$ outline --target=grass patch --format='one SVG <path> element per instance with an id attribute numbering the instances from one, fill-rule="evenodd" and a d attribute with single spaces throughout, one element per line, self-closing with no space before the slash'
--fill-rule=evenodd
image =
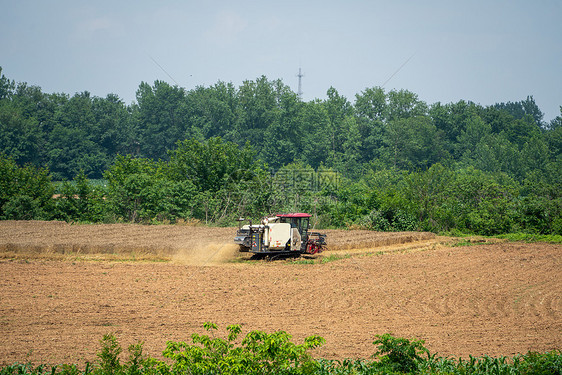
<path id="1" fill-rule="evenodd" d="M 497 236 L 497 238 L 501 238 L 510 241 L 521 241 L 529 243 L 536 242 L 543 242 L 557 244 L 562 244 L 562 235 L 543 235 L 539 234 L 517 233 L 511 233 L 509 234 L 505 234 Z"/>
<path id="2" fill-rule="evenodd" d="M 451 246 L 471 246 L 480 243 L 493 242 L 493 239 L 501 239 L 514 242 L 518 241 L 530 243 L 537 242 L 541 242 L 557 244 L 562 244 L 562 235 L 551 234 L 545 235 L 541 234 L 523 233 L 519 232 L 513 233 L 500 234 L 495 236 L 476 236 L 470 233 L 464 233 L 457 230 L 450 230 L 452 231 L 438 233 L 442 236 L 455 237 L 460 238 L 460 240 Z"/>
<path id="3" fill-rule="evenodd" d="M 292 264 L 315 264 L 315 259 L 297 258 L 299 259 L 295 259 L 290 262 Z"/>
<path id="4" fill-rule="evenodd" d="M 329 255 L 321 258 L 320 263 L 322 263 L 322 264 L 331 262 L 339 260 L 344 259 L 350 258 L 352 256 L 349 254 L 342 254 L 344 255 L 338 254 L 331 254 Z"/>
<path id="5" fill-rule="evenodd" d="M 486 241 L 475 241 L 471 239 L 463 239 L 451 244 L 451 247 L 458 247 L 471 246 L 475 246 L 485 244 L 488 242 Z"/>

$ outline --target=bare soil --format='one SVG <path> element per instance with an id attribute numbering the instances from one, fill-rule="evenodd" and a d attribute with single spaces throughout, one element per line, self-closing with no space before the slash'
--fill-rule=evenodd
<path id="1" fill-rule="evenodd" d="M 312 264 L 291 260 L 269 262 L 240 260 L 236 247 L 231 244 L 235 228 L 214 228 L 191 226 L 73 225 L 59 223 L 7 221 L 0 224 L 0 364 L 30 361 L 50 364 L 95 361 L 102 335 L 113 331 L 124 347 L 143 340 L 147 354 L 159 357 L 167 341 L 189 341 L 193 332 L 203 333 L 202 324 L 208 321 L 219 324 L 221 335 L 228 324 L 242 324 L 243 333 L 256 329 L 270 332 L 281 330 L 289 332 L 297 343 L 312 334 L 323 336 L 328 342 L 313 355 L 328 358 L 366 358 L 376 350 L 372 344 L 375 335 L 391 332 L 396 335 L 424 339 L 431 352 L 465 358 L 469 355 L 509 355 L 562 348 L 562 245 L 498 243 L 451 247 L 448 240 L 425 233 L 382 233 L 363 231 L 328 231 L 330 250 Z"/>

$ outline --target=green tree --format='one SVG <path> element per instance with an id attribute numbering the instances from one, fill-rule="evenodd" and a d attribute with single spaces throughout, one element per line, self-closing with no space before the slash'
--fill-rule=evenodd
<path id="1" fill-rule="evenodd" d="M 445 158 L 447 154 L 444 148 L 441 133 L 439 133 L 429 117 L 425 116 L 417 116 L 419 117 L 402 118 L 390 121 L 386 124 L 383 138 L 385 146 L 384 145 L 383 156 L 388 164 L 395 168 L 414 169 L 427 169 L 433 164 Z"/>
<path id="2" fill-rule="evenodd" d="M 330 147 L 328 157 L 328 161 L 332 160 L 332 162 L 327 165 L 333 167 L 333 160 L 338 160 L 336 154 L 343 152 L 343 145 L 345 141 L 346 127 L 346 118 L 353 114 L 353 108 L 350 102 L 343 96 L 339 94 L 335 88 L 330 87 L 327 92 L 327 99 L 322 103 L 326 110 L 329 121 L 326 128 L 322 130 L 327 133 Z"/>
<path id="3" fill-rule="evenodd" d="M 227 326 L 229 336 L 225 339 L 211 335 L 192 334 L 192 343 L 180 342 L 168 342 L 166 348 L 163 353 L 164 357 L 172 361 L 171 373 L 193 374 L 258 375 L 311 374 L 315 373 L 317 365 L 308 352 L 309 349 L 314 349 L 324 344 L 325 340 L 318 336 L 307 337 L 302 344 L 295 344 L 291 341 L 291 336 L 285 332 L 280 331 L 269 334 L 261 331 L 251 331 L 242 339 L 240 344 L 235 344 L 241 331 L 239 324 Z M 204 327 L 207 331 L 216 330 L 217 326 L 211 323 L 205 323 Z"/>
<path id="4" fill-rule="evenodd" d="M 243 82 L 238 91 L 239 116 L 237 117 L 236 130 L 237 139 L 233 139 L 234 142 L 241 145 L 248 141 L 254 146 L 258 154 L 262 154 L 262 149 L 266 152 L 268 141 L 266 138 L 266 129 L 272 124 L 278 120 L 279 112 L 279 105 L 278 96 L 276 92 L 276 83 L 267 80 L 266 76 L 262 76 L 254 81 L 248 80 Z"/>
<path id="5" fill-rule="evenodd" d="M 54 189 L 51 183 L 51 177 L 47 169 L 37 168 L 31 165 L 27 165 L 23 167 L 18 166 L 14 160 L 0 153 L 0 217 L 7 219 L 44 219 L 48 218 L 48 214 L 52 199 Z"/>
<path id="6" fill-rule="evenodd" d="M 103 172 L 109 165 L 111 158 L 100 144 L 100 137 L 93 104 L 95 98 L 91 97 L 89 92 L 82 92 L 77 94 L 57 107 L 53 120 L 54 124 L 48 134 L 48 146 L 47 155 L 48 165 L 56 180 L 70 179 L 79 174 L 81 170 L 89 177 L 96 178 L 101 178 Z"/>
<path id="7" fill-rule="evenodd" d="M 142 156 L 149 157 L 153 159 L 167 159 L 167 151 L 172 150 L 178 140 L 192 137 L 189 125 L 189 114 L 185 90 L 177 86 L 171 86 L 163 81 L 155 81 L 153 87 L 142 81 L 136 94 L 137 105 L 133 107 L 133 117 L 139 132 L 139 149 Z"/>
<path id="8" fill-rule="evenodd" d="M 502 131 L 507 131 L 510 123 L 514 121 L 514 117 L 506 111 L 490 106 L 491 107 L 481 108 L 479 112 L 480 117 L 487 123 L 491 125 L 492 133 L 500 134 Z"/>
<path id="9" fill-rule="evenodd" d="M 535 102 L 533 96 L 527 96 L 527 98 L 518 102 L 514 102 L 500 103 L 494 105 L 493 107 L 504 111 L 508 113 L 516 119 L 522 119 L 527 116 L 530 116 L 535 125 L 539 126 L 543 126 L 543 119 L 544 115 L 538 106 Z"/>
<path id="10" fill-rule="evenodd" d="M 560 115 L 553 119 L 550 123 L 549 128 L 545 132 L 545 139 L 548 145 L 549 149 L 554 157 L 562 157 L 562 105 L 560 108 Z"/>
<path id="11" fill-rule="evenodd" d="M 329 126 L 330 121 L 328 112 L 325 106 L 319 100 L 311 102 L 304 103 L 298 120 L 303 130 L 302 148 L 297 152 L 297 159 L 302 162 L 310 165 L 315 169 L 327 164 L 327 160 L 332 146 L 330 134 L 326 130 Z"/>
<path id="12" fill-rule="evenodd" d="M 519 187 L 512 179 L 501 174 L 493 175 L 470 167 L 455 171 L 455 177 L 450 194 L 454 212 L 458 223 L 457 227 L 462 230 L 467 230 L 474 233 L 486 235 L 492 235 L 502 233 L 508 233 L 513 227 L 516 210 L 515 199 L 519 194 Z"/>
<path id="13" fill-rule="evenodd" d="M 429 353 L 428 349 L 424 347 L 424 340 L 409 340 L 405 338 L 397 338 L 388 333 L 383 335 L 377 335 L 373 344 L 378 345 L 378 349 L 373 356 L 379 360 L 378 366 L 390 373 L 416 373 L 418 370 L 418 364 L 423 360 L 422 356 Z"/>
<path id="14" fill-rule="evenodd" d="M 405 200 L 410 203 L 406 211 L 415 215 L 418 225 L 416 229 L 420 229 L 432 231 L 441 231 L 450 229 L 456 227 L 456 221 L 455 214 L 452 210 L 450 196 L 451 190 L 451 184 L 454 179 L 453 172 L 440 164 L 435 164 L 425 171 L 411 173 L 405 178 L 402 192 Z"/>
<path id="15" fill-rule="evenodd" d="M 407 90 L 392 90 L 387 95 L 388 101 L 386 115 L 387 121 L 391 121 L 413 117 L 424 116 L 428 114 L 428 107 L 426 103 L 418 99 L 418 95 Z"/>
<path id="16" fill-rule="evenodd" d="M 50 148 L 47 155 L 49 161 L 48 164 L 53 175 L 56 180 L 64 180 L 76 175 L 83 171 L 90 177 L 95 178 L 100 178 L 103 172 L 109 164 L 108 155 L 104 153 L 88 134 L 87 130 L 79 128 L 67 127 L 57 124 L 49 135 L 49 144 Z"/>
<path id="17" fill-rule="evenodd" d="M 28 118 L 23 115 L 20 108 L 14 106 L 14 104 L 8 101 L 0 101 L 0 150 L 13 158 L 18 163 L 22 165 L 28 163 L 32 163 L 36 165 L 41 165 L 43 151 L 42 146 L 44 143 L 43 138 L 43 134 L 36 119 L 32 117 Z"/>
<path id="18" fill-rule="evenodd" d="M 0 67 L 0 100 L 6 99 L 10 97 L 12 94 L 15 87 L 15 84 L 13 80 L 9 80 L 3 73 L 2 75 L 2 67 Z"/>
<path id="19" fill-rule="evenodd" d="M 516 146 L 511 143 L 504 132 L 500 134 L 492 134 L 484 136 L 476 145 L 470 156 L 471 160 L 465 160 L 466 165 L 470 165 L 485 172 L 503 172 L 516 177 L 521 177 L 524 172 L 522 166 L 521 155 Z"/>
<path id="20" fill-rule="evenodd" d="M 104 221 L 107 217 L 106 191 L 105 186 L 93 183 L 86 178 L 85 174 L 81 171 L 72 182 L 64 181 L 59 189 L 60 193 L 55 200 L 53 211 L 51 215 L 53 219 L 60 219 L 68 222 L 77 221 L 94 223 Z"/>
<path id="21" fill-rule="evenodd" d="M 309 165 L 299 162 L 293 162 L 285 165 L 278 170 L 272 178 L 272 193 L 270 198 L 272 210 L 282 212 L 294 212 L 307 211 L 316 186 L 316 175 L 314 169 Z"/>
<path id="22" fill-rule="evenodd" d="M 539 137 L 541 134 L 541 130 L 534 122 L 531 116 L 526 116 L 522 119 L 518 119 L 510 122 L 505 132 L 507 137 L 512 143 L 516 145 L 521 149 L 525 143 L 529 141 L 532 137 Z"/>
<path id="23" fill-rule="evenodd" d="M 523 176 L 532 171 L 544 171 L 550 159 L 551 153 L 546 142 L 545 141 L 542 136 L 535 136 L 528 139 L 523 146 L 521 153 L 521 158 L 524 171 L 521 176 Z"/>
<path id="24" fill-rule="evenodd" d="M 439 131 L 443 132 L 447 145 L 447 149 L 453 154 L 462 132 L 467 130 L 468 122 L 477 120 L 479 116 L 480 107 L 471 102 L 461 100 L 456 103 L 451 103 L 443 105 L 439 102 L 430 106 L 429 113 L 433 122 Z M 457 154 L 456 157 L 461 156 Z"/>
<path id="25" fill-rule="evenodd" d="M 208 191 L 215 192 L 230 184 L 253 178 L 255 171 L 261 168 L 255 157 L 255 153 L 248 142 L 242 149 L 235 143 L 223 141 L 219 136 L 202 142 L 193 139 L 177 142 L 175 150 L 169 151 L 169 162 L 168 169 L 170 178 L 177 181 L 190 180 L 199 191 Z"/>
<path id="26" fill-rule="evenodd" d="M 265 132 L 265 138 L 267 141 L 262 150 L 260 158 L 273 168 L 278 168 L 283 165 L 294 161 L 298 157 L 304 141 L 304 131 L 298 119 L 303 106 L 297 95 L 279 81 L 275 81 L 274 85 L 278 109 L 274 121 L 269 124 Z"/>
<path id="27" fill-rule="evenodd" d="M 136 142 L 138 142 L 138 135 L 130 114 L 128 109 L 117 95 L 113 94 L 108 94 L 105 98 L 95 97 L 92 100 L 91 108 L 93 115 L 93 120 L 94 124 L 90 137 L 96 144 L 100 146 L 103 153 L 107 155 L 107 159 L 111 160 L 118 154 L 134 154 L 136 151 Z"/>
<path id="28" fill-rule="evenodd" d="M 387 98 L 383 88 L 379 87 L 365 89 L 361 94 L 356 94 L 355 109 L 355 115 L 357 119 L 358 131 L 360 139 L 359 150 L 360 157 L 358 161 L 361 163 L 365 163 L 379 157 L 379 150 L 383 145 L 384 122 L 386 121 L 387 113 Z"/>
<path id="29" fill-rule="evenodd" d="M 186 93 L 186 99 L 188 110 L 189 121 L 193 132 L 193 136 L 200 140 L 207 139 L 213 137 L 223 137 L 232 140 L 238 139 L 235 128 L 238 114 L 238 103 L 237 90 L 232 83 L 227 83 L 219 81 L 217 84 L 207 88 L 200 86 Z"/>
<path id="30" fill-rule="evenodd" d="M 479 144 L 482 139 L 483 138 L 491 134 L 491 126 L 483 121 L 478 115 L 467 117 L 465 127 L 462 131 L 461 129 L 456 141 L 455 154 L 462 157 L 464 159 L 472 159 L 475 145 Z"/>
<path id="31" fill-rule="evenodd" d="M 167 178 L 167 166 L 163 161 L 156 162 L 149 159 L 139 158 L 134 158 L 130 156 L 118 156 L 110 169 L 104 173 L 104 178 L 108 180 L 107 195 L 108 211 L 114 215 L 115 219 L 133 222 L 145 222 L 169 220 L 174 221 L 178 218 L 187 218 L 190 213 L 190 203 L 195 193 L 193 185 L 188 181 L 173 181 Z"/>
<path id="32" fill-rule="evenodd" d="M 255 159 L 255 154 L 248 142 L 243 148 L 231 142 L 224 142 L 220 137 L 214 137 L 204 142 L 200 142 L 194 139 L 178 142 L 175 150 L 170 151 L 170 159 L 166 171 L 167 176 L 173 181 L 190 184 L 196 192 L 190 207 L 194 216 L 206 222 L 216 222 L 223 223 L 238 216 L 254 213 L 265 206 L 270 193 L 265 168 Z"/>

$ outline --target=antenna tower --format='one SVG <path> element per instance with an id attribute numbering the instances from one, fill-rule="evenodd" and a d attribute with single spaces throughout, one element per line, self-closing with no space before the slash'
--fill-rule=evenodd
<path id="1" fill-rule="evenodd" d="M 299 66 L 299 72 L 297 76 L 298 78 L 298 90 L 297 94 L 299 98 L 302 98 L 302 77 L 304 77 L 304 76 L 301 71 L 301 69 Z"/>

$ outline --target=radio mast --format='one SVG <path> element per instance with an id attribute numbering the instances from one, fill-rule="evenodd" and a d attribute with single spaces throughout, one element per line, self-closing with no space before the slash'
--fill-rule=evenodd
<path id="1" fill-rule="evenodd" d="M 297 94 L 300 99 L 302 99 L 302 77 L 304 77 L 304 76 L 301 71 L 301 69 L 299 66 L 299 72 L 297 76 L 298 78 L 298 90 Z"/>

